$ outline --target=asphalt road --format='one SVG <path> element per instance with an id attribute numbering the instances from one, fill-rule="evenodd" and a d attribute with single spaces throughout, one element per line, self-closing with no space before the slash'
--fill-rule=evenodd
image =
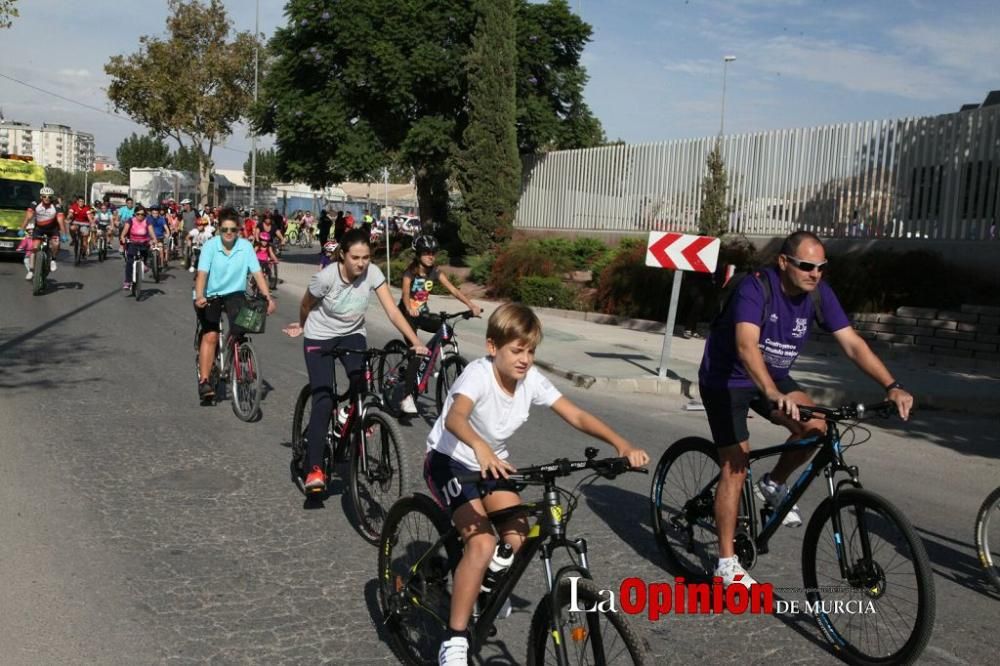
<path id="1" fill-rule="evenodd" d="M 290 255 L 278 313 L 256 341 L 268 390 L 259 423 L 238 422 L 225 401 L 214 408 L 199 406 L 194 383 L 190 275 L 175 268 L 138 303 L 121 292 L 121 260 L 75 268 L 63 260 L 48 294 L 32 297 L 20 263 L 0 262 L 0 643 L 4 664 L 75 663 L 395 663 L 379 629 L 374 583 L 376 551 L 362 540 L 345 516 L 339 491 L 322 508 L 307 510 L 287 471 L 292 404 L 306 377 L 299 343 L 280 334 L 281 323 L 293 320 L 307 271 L 291 265 L 312 257 Z M 993 664 L 1000 642 L 994 629 L 1000 597 L 986 587 L 973 555 L 972 526 L 979 503 L 1000 481 L 1000 443 L 995 420 L 928 412 L 909 423 L 875 427 L 872 441 L 851 451 L 848 461 L 860 466 L 866 486 L 893 500 L 910 518 L 925 541 L 936 574 L 937 624 L 924 663 Z M 652 623 L 643 617 L 632 618 L 661 663 L 837 663 L 807 617 L 673 615 Z M 616 589 L 624 577 L 670 582 L 652 540 L 648 516 L 649 476 L 633 474 L 588 486 L 570 529 L 590 542 L 592 570 L 601 586 Z M 603 418 L 657 459 L 669 443 L 688 434 L 707 435 L 703 413 L 681 411 L 681 403 L 657 396 L 593 393 L 554 379 L 567 396 Z M 581 453 L 587 441 L 551 413 L 536 411 L 513 445 L 515 463 L 528 464 Z M 512 617 L 500 623 L 498 635 L 482 653 L 488 663 L 524 663 L 529 618 L 541 591 L 541 568 L 525 577 Z M 753 576 L 783 586 L 800 586 L 800 530 L 780 530 Z M 412 490 L 418 490 L 423 443 L 435 413 L 432 399 L 420 402 L 425 418 L 405 427 Z M 383 344 L 391 334 L 385 318 L 373 308 L 369 321 L 370 342 Z M 756 442 L 778 441 L 781 433 L 757 420 L 750 425 Z M 801 503 L 805 517 L 822 497 L 817 484 Z M 468 357 L 481 352 L 482 342 L 462 339 Z"/>

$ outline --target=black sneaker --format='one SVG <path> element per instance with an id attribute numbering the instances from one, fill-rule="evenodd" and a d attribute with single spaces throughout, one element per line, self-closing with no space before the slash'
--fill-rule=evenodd
<path id="1" fill-rule="evenodd" d="M 198 385 L 198 390 L 199 398 L 203 401 L 207 401 L 215 397 L 215 391 L 214 389 L 207 380 L 201 380 Z"/>

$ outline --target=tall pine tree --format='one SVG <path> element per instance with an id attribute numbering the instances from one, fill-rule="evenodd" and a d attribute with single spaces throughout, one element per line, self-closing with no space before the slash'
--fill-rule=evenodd
<path id="1" fill-rule="evenodd" d="M 478 15 L 471 51 L 467 59 L 469 121 L 463 136 L 463 148 L 460 156 L 459 183 L 463 196 L 464 208 L 460 231 L 461 241 L 474 253 L 482 253 L 510 236 L 521 181 L 521 164 L 518 150 L 516 81 L 517 59 L 516 26 L 516 0 L 478 0 L 475 4 Z"/>
<path id="2" fill-rule="evenodd" d="M 726 203 L 726 196 L 728 187 L 727 176 L 721 153 L 721 144 L 717 141 L 714 147 L 708 156 L 706 165 L 708 172 L 703 182 L 703 196 L 699 220 L 699 234 L 709 236 L 720 237 L 728 231 L 729 215 L 729 209 Z"/>

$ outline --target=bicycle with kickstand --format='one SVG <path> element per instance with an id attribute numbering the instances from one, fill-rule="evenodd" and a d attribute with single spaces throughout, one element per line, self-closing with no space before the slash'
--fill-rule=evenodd
<path id="1" fill-rule="evenodd" d="M 522 468 L 508 476 L 519 490 L 531 485 L 542 487 L 542 498 L 489 514 L 495 524 L 526 516 L 536 519 L 518 553 L 489 593 L 480 594 L 470 626 L 470 654 L 477 652 L 496 631 L 495 623 L 530 563 L 538 556 L 542 563 L 547 591 L 533 613 L 528 640 L 527 664 L 644 664 L 647 659 L 648 647 L 623 614 L 597 607 L 603 596 L 589 571 L 587 540 L 568 536 L 568 525 L 578 503 L 580 486 L 599 477 L 611 479 L 627 471 L 647 471 L 630 467 L 626 458 L 597 459 L 598 448 L 587 446 L 583 462 L 560 458 L 548 464 Z M 408 665 L 437 664 L 438 649 L 447 633 L 454 573 L 462 554 L 462 540 L 443 509 L 427 495 L 415 494 L 398 501 L 389 512 L 380 540 L 378 566 L 378 594 L 383 620 L 397 655 Z M 571 491 L 559 487 L 555 481 L 579 471 L 590 471 Z M 553 572 L 553 555 L 564 548 L 571 562 Z M 477 472 L 457 477 L 459 483 L 484 483 Z"/>
<path id="2" fill-rule="evenodd" d="M 906 664 L 919 656 L 930 638 L 935 618 L 935 593 L 930 565 L 921 539 L 903 513 L 881 496 L 862 488 L 858 467 L 845 463 L 844 451 L 871 438 L 870 431 L 860 426 L 860 421 L 872 414 L 888 417 L 897 410 L 894 403 L 887 401 L 872 405 L 853 404 L 834 409 L 817 406 L 798 406 L 801 421 L 820 418 L 826 421 L 826 433 L 748 452 L 748 470 L 740 498 L 734 547 L 741 565 L 749 571 L 769 548 L 769 541 L 782 524 L 784 518 L 820 473 L 824 476 L 827 495 L 812 514 L 804 534 L 801 558 L 804 586 L 813 617 L 838 656 L 852 664 Z M 720 477 L 718 450 L 714 443 L 701 437 L 686 437 L 672 444 L 662 455 L 653 476 L 650 497 L 654 537 L 671 573 L 691 581 L 711 580 L 719 548 L 714 515 L 715 489 Z M 813 448 L 817 451 L 781 502 L 773 511 L 766 503 L 758 509 L 751 467 L 755 461 L 801 448 Z M 850 614 L 830 612 L 840 603 L 874 607 L 874 613 Z M 846 444 L 841 435 L 852 437 Z"/>
<path id="3" fill-rule="evenodd" d="M 468 320 L 474 316 L 471 310 L 455 313 L 441 312 L 436 316 L 440 321 L 440 326 L 427 344 L 429 355 L 422 359 L 418 373 L 416 391 L 417 395 L 428 392 L 430 377 L 436 377 L 435 399 L 438 415 L 442 411 L 445 400 L 451 387 L 468 364 L 467 360 L 461 356 L 455 330 L 449 321 L 460 318 Z M 380 362 L 377 375 L 379 389 L 389 405 L 397 405 L 406 389 L 406 370 L 412 354 L 408 346 L 403 340 L 393 339 L 385 347 L 385 353 Z"/>
<path id="4" fill-rule="evenodd" d="M 262 398 L 263 382 L 255 350 L 251 340 L 246 333 L 240 332 L 235 334 L 228 330 L 223 321 L 223 315 L 219 322 L 219 336 L 208 381 L 216 392 L 210 403 L 214 405 L 218 403 L 220 386 L 227 386 L 232 409 L 234 413 L 240 420 L 251 421 L 258 415 Z M 202 330 L 200 321 L 197 321 L 194 341 L 196 374 L 200 377 L 199 356 Z M 221 301 L 221 297 L 208 298 L 209 305 Z"/>
<path id="5" fill-rule="evenodd" d="M 337 348 L 327 353 L 335 358 L 356 353 L 363 356 L 363 375 L 360 389 L 351 401 L 350 388 L 338 394 L 336 372 L 333 379 L 333 406 L 324 430 L 323 467 L 326 478 L 331 478 L 339 462 L 348 464 L 348 486 L 358 529 L 362 536 L 371 543 L 377 543 L 385 517 L 392 503 L 402 496 L 405 486 L 405 466 L 401 453 L 403 438 L 398 425 L 384 412 L 382 400 L 376 389 L 372 359 L 384 355 L 385 351 L 378 349 L 357 350 Z M 307 492 L 304 485 L 308 427 L 312 409 L 312 389 L 307 383 L 300 391 L 293 412 L 290 470 L 295 483 L 304 494 L 322 497 L 325 492 Z"/>

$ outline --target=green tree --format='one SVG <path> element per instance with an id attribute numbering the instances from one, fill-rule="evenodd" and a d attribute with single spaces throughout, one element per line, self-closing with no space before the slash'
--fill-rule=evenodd
<path id="1" fill-rule="evenodd" d="M 107 94 L 117 109 L 123 111 L 158 135 L 173 138 L 179 146 L 193 150 L 198 156 L 199 189 L 202 201 L 207 201 L 213 149 L 231 133 L 232 125 L 242 117 L 252 102 L 256 37 L 248 32 L 234 33 L 222 0 L 168 0 L 167 34 L 165 38 L 146 36 L 139 37 L 139 51 L 128 56 L 117 55 L 110 58 L 104 69 L 111 80 Z"/>
<path id="2" fill-rule="evenodd" d="M 256 171 L 256 186 L 257 190 L 270 188 L 274 182 L 279 180 L 277 173 L 277 155 L 275 149 L 271 148 L 266 151 L 257 150 Z M 243 170 L 248 184 L 251 180 L 251 157 L 249 155 L 243 166 Z"/>
<path id="3" fill-rule="evenodd" d="M 485 252 L 509 237 L 519 192 L 521 170 L 516 127 L 515 73 L 517 58 L 515 32 L 516 0 L 478 0 L 476 4 L 479 14 L 471 52 L 467 60 L 469 119 L 463 138 L 465 147 L 459 159 L 458 180 L 462 191 L 464 208 L 460 231 L 461 240 L 475 255 Z"/>
<path id="4" fill-rule="evenodd" d="M 19 16 L 19 13 L 15 5 L 18 0 L 0 0 L 0 29 L 8 28 L 12 25 L 13 19 Z"/>
<path id="5" fill-rule="evenodd" d="M 167 163 L 169 167 L 173 169 L 195 173 L 199 172 L 200 166 L 198 154 L 194 148 L 189 148 L 181 144 L 178 149 L 171 154 Z"/>
<path id="6" fill-rule="evenodd" d="M 276 134 L 279 177 L 323 187 L 352 178 L 368 181 L 394 160 L 412 171 L 418 195 L 421 219 L 446 222 L 453 157 L 459 154 L 468 117 L 468 84 L 465 67 L 476 17 L 471 2 L 457 0 L 289 0 L 284 11 L 289 24 L 277 30 L 270 44 L 271 55 L 254 124 L 259 132 Z M 573 93 L 587 81 L 578 61 L 591 29 L 571 12 L 565 0 L 552 0 L 542 5 L 516 0 L 517 22 L 538 26 L 533 39 L 518 37 L 518 67 L 529 61 L 531 71 L 547 72 L 534 83 L 517 84 L 518 134 L 521 151 L 589 145 L 586 136 L 599 124 Z M 548 126 L 537 130 L 531 124 L 543 118 Z M 531 53 L 521 54 L 522 41 L 532 47 Z M 521 108 L 530 104 L 534 111 L 522 113 Z"/>
<path id="7" fill-rule="evenodd" d="M 729 215 L 729 208 L 726 203 L 726 196 L 728 187 L 726 170 L 721 154 L 720 144 L 717 142 L 707 158 L 707 166 L 708 172 L 703 182 L 703 193 L 699 221 L 699 234 L 720 237 L 728 231 Z"/>
<path id="8" fill-rule="evenodd" d="M 127 174 L 132 167 L 141 168 L 162 167 L 167 166 L 170 152 L 168 146 L 154 134 L 140 136 L 133 132 L 130 136 L 124 139 L 117 149 L 116 155 L 121 171 Z"/>

